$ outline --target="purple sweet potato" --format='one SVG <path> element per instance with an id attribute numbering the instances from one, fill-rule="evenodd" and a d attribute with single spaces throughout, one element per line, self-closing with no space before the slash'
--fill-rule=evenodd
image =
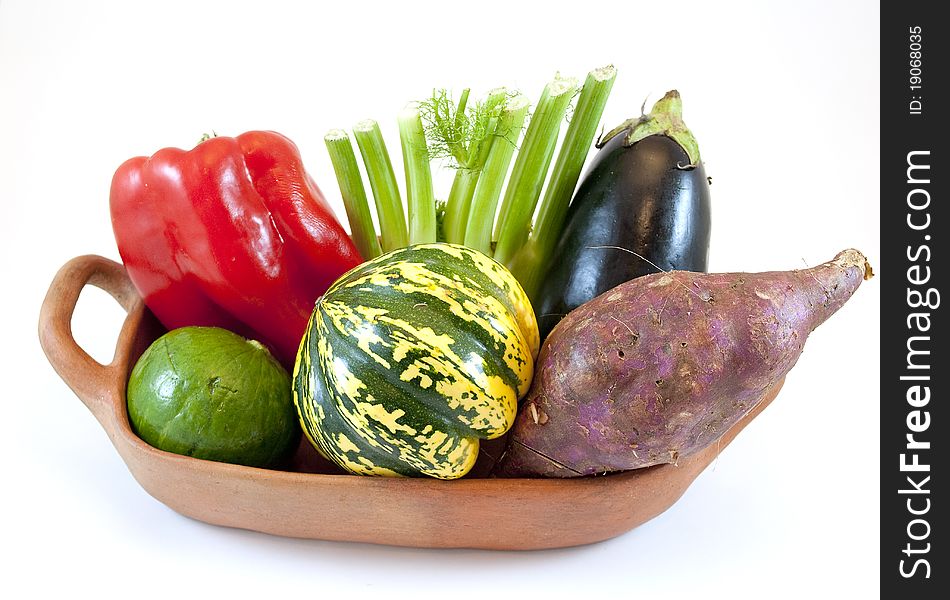
<path id="1" fill-rule="evenodd" d="M 711 274 L 676 271 L 651 275 L 623 283 L 571 312 L 550 334 L 538 359 L 535 378 L 508 439 L 507 450 L 494 471 L 497 476 L 571 477 L 634 469 L 675 461 L 711 445 L 757 404 L 767 390 L 778 382 L 797 362 L 807 336 L 850 298 L 863 279 L 872 276 L 866 257 L 856 250 L 845 250 L 829 262 L 809 269 L 784 272 Z"/>

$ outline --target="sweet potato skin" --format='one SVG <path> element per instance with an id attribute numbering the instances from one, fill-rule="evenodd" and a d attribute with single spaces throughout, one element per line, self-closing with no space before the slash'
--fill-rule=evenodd
<path id="1" fill-rule="evenodd" d="M 784 272 L 709 274 L 675 271 L 642 277 L 620 285 L 573 311 L 553 330 L 542 349 L 534 382 L 509 436 L 507 450 L 493 473 L 498 476 L 536 476 L 567 477 L 606 473 L 672 462 L 709 446 L 757 404 L 768 390 L 796 364 L 808 335 L 849 299 L 871 269 L 862 253 L 847 249 L 830 262 L 808 269 Z"/>

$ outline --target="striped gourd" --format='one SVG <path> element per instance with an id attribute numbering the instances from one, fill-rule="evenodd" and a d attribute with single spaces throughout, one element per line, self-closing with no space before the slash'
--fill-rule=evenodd
<path id="1" fill-rule="evenodd" d="M 519 284 L 504 266 L 478 252 L 461 246 L 440 243 L 416 245 L 390 252 L 351 270 L 334 283 L 316 305 L 299 350 L 294 373 L 294 395 L 303 428 L 311 442 L 325 456 L 352 473 L 369 475 L 406 476 L 426 475 L 444 479 L 460 478 L 472 468 L 478 454 L 479 440 L 501 437 L 514 422 L 518 399 L 528 391 L 539 346 L 538 331 L 533 309 Z"/>

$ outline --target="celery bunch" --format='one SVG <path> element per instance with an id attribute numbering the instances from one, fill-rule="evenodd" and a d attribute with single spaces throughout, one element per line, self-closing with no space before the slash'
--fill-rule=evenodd
<path id="1" fill-rule="evenodd" d="M 376 121 L 360 121 L 353 130 L 373 194 L 381 234 L 377 237 L 353 148 L 345 131 L 335 129 L 324 137 L 342 193 L 354 240 L 366 260 L 401 246 L 438 240 L 472 247 L 508 266 L 532 297 L 535 293 L 562 228 L 570 200 L 598 126 L 617 71 L 611 65 L 591 71 L 581 87 L 575 79 L 556 77 L 545 86 L 529 119 L 529 100 L 522 94 L 501 88 L 493 89 L 482 100 L 472 101 L 466 88 L 455 102 L 447 90 L 435 90 L 429 100 L 410 106 L 399 115 L 399 131 L 406 181 L 408 227 L 403 213 L 400 193 L 386 147 Z M 448 160 L 456 173 L 444 206 L 436 206 L 430 163 L 436 159 Z M 570 104 L 577 97 L 576 104 L 559 151 L 556 144 Z"/>

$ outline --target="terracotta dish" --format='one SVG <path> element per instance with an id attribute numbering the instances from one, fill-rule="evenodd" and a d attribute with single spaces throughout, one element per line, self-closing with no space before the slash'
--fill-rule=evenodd
<path id="1" fill-rule="evenodd" d="M 437 548 L 536 549 L 573 546 L 604 540 L 625 532 L 659 515 L 677 501 L 695 478 L 741 430 L 771 402 L 781 387 L 781 381 L 750 414 L 724 435 L 719 443 L 678 463 L 605 476 L 558 480 L 467 478 L 450 482 L 428 479 L 376 478 L 339 474 L 304 442 L 290 471 L 267 470 L 201 460 L 164 452 L 150 446 L 134 435 L 127 417 L 125 394 L 128 376 L 138 357 L 164 330 L 143 304 L 121 265 L 99 256 L 82 256 L 69 261 L 56 275 L 41 308 L 39 327 L 40 342 L 53 367 L 99 421 L 134 477 L 148 493 L 177 512 L 209 523 L 293 537 Z M 128 313 L 118 339 L 112 363 L 101 365 L 76 344 L 71 331 L 71 319 L 81 291 L 87 284 L 96 286 L 111 294 Z"/>

